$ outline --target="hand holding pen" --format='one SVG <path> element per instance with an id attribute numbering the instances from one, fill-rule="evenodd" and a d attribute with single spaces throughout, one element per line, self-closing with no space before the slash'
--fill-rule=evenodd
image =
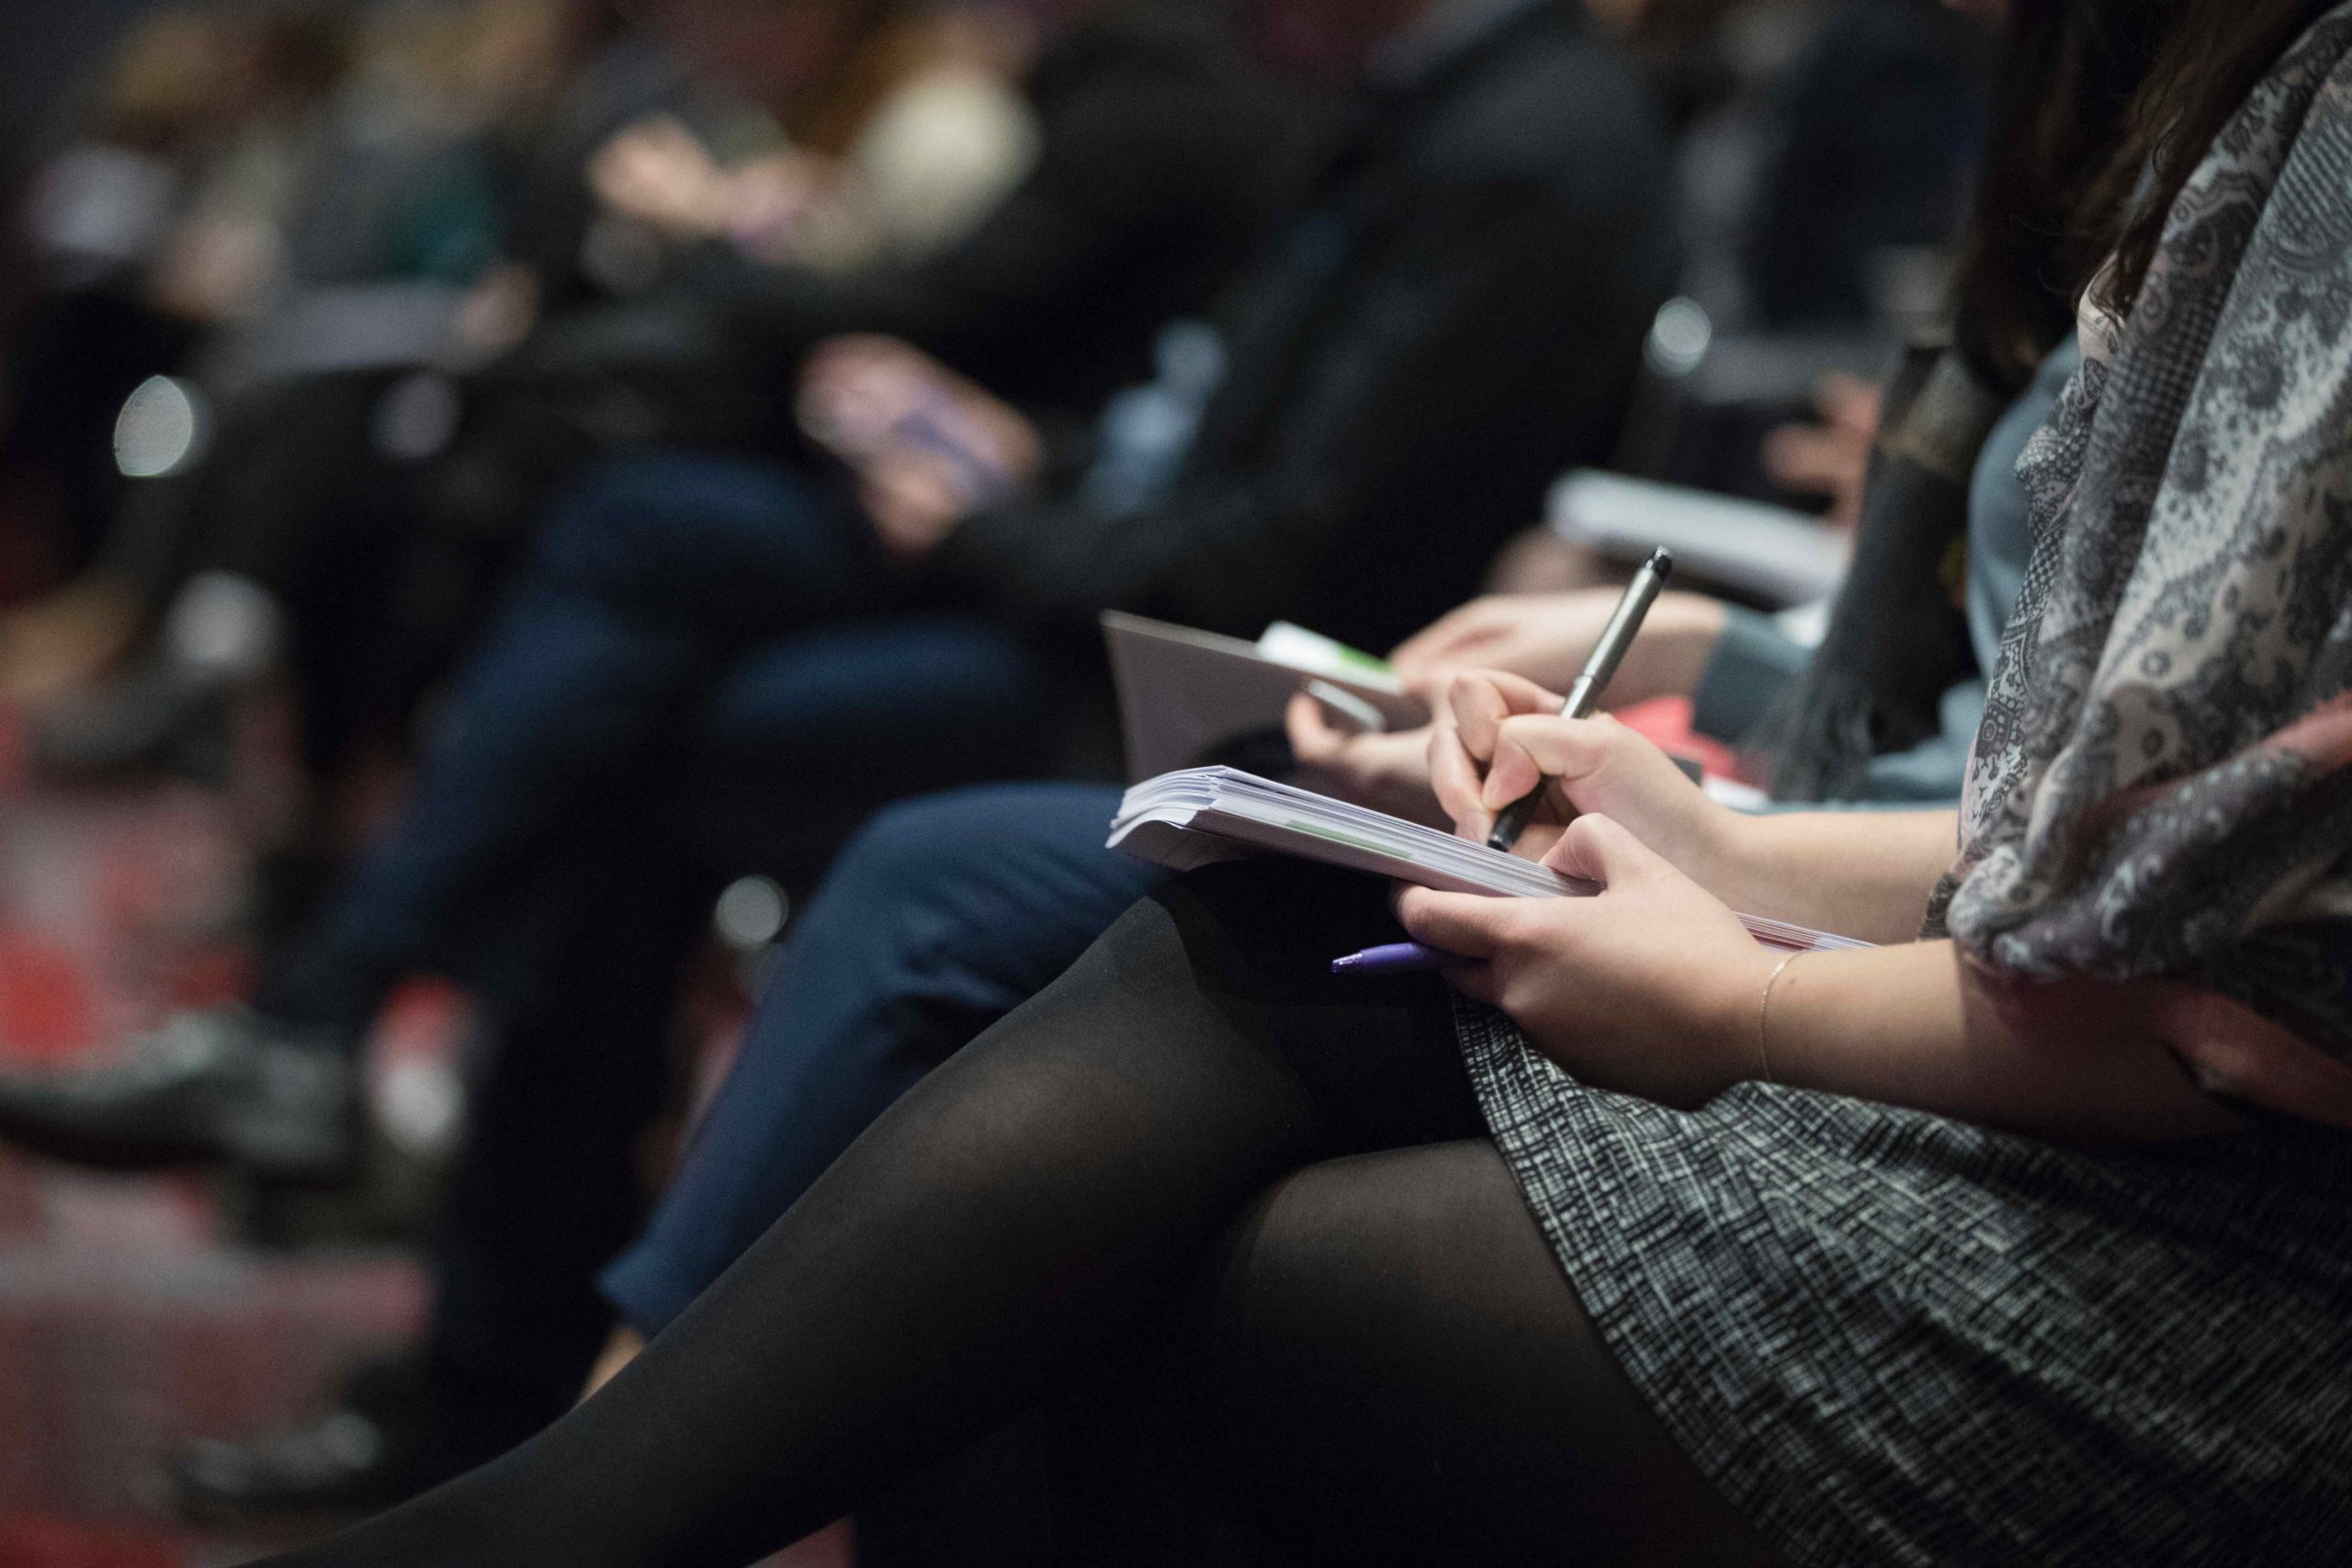
<path id="1" fill-rule="evenodd" d="M 1621 661 L 1673 568 L 1670 554 L 1659 548 L 1636 574 L 1565 700 L 1552 698 L 1528 682 L 1486 671 L 1457 687 L 1481 693 L 1499 707 L 1496 713 L 1459 715 L 1483 732 L 1472 756 L 1457 759 L 1456 768 L 1486 762 L 1479 786 L 1489 791 L 1507 769 L 1496 769 L 1503 751 L 1501 728 L 1513 714 L 1526 715 L 1531 702 L 1556 707 L 1558 717 L 1583 718 L 1596 708 L 1600 693 Z M 1634 740 L 1632 748 L 1605 742 L 1607 752 L 1627 751 L 1612 773 L 1628 773 L 1634 796 L 1655 800 L 1668 816 L 1678 816 L 1686 803 L 1704 814 L 1712 809 L 1672 762 L 1649 744 L 1627 734 L 1608 736 L 1608 741 Z M 1369 949 L 1334 960 L 1334 974 L 1371 976 L 1435 968 L 1450 961 L 1449 955 L 1410 942 Z M 1518 798 L 1505 802 L 1487 837 L 1488 848 L 1506 853 L 1519 842 L 1550 785 L 1541 772 Z M 1464 802 L 1449 801 L 1458 819 L 1464 815 Z"/>
<path id="2" fill-rule="evenodd" d="M 1669 551 L 1657 547 L 1634 575 L 1558 711 L 1561 718 L 1578 719 L 1590 716 L 1671 573 L 1674 560 Z M 1515 848 L 1540 805 L 1545 785 L 1541 780 L 1533 789 L 1501 808 L 1486 840 L 1489 848 L 1509 853 Z"/>

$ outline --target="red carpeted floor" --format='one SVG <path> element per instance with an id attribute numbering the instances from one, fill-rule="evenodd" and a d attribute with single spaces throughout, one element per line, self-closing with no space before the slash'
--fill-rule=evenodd
<path id="1" fill-rule="evenodd" d="M 396 1247 L 345 1243 L 284 1250 L 240 1243 L 231 1212 L 236 1194 L 203 1177 L 120 1178 L 70 1171 L 0 1150 L 0 1568 L 227 1568 L 298 1535 L 230 1540 L 185 1530 L 173 1519 L 164 1479 L 164 1459 L 189 1438 L 259 1433 L 300 1415 L 352 1355 L 399 1341 L 419 1320 L 424 1285 L 412 1261 Z M 6 719 L 0 716 L 0 1066 L 95 1061 L 172 1007 L 235 996 L 249 964 L 239 933 L 249 852 L 269 813 L 266 798 L 170 785 L 98 795 L 50 795 L 18 785 Z M 451 1054 L 462 1010 L 445 993 L 420 989 L 390 1009 L 370 1066 L 379 1117 L 426 1141 L 452 1103 Z M 792 1568 L 849 1568 L 847 1532 L 835 1530 L 785 1555 Z"/>

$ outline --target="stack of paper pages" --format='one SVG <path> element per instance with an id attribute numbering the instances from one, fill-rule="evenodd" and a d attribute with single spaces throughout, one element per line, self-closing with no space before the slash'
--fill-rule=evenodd
<path id="1" fill-rule="evenodd" d="M 1208 767 L 1165 773 L 1129 788 L 1111 828 L 1110 846 L 1180 871 L 1257 852 L 1285 853 L 1447 891 L 1533 897 L 1592 895 L 1597 886 L 1561 875 L 1536 863 L 1427 827 L 1229 768 Z M 1867 947 L 1869 943 L 1758 917 L 1740 916 L 1752 935 L 1766 945 L 1800 951 Z"/>

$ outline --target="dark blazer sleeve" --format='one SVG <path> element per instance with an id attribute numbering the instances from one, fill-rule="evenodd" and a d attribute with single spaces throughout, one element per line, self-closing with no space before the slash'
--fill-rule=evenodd
<path id="1" fill-rule="evenodd" d="M 1035 168 L 961 241 L 926 261 L 831 276 L 720 261 L 700 275 L 700 288 L 718 303 L 730 329 L 771 356 L 791 358 L 812 341 L 842 331 L 889 333 L 919 344 L 1018 403 L 1086 404 L 1144 371 L 1151 332 L 1165 318 L 1199 308 L 1254 239 L 1290 175 L 1311 117 L 1209 39 L 1110 39 L 1056 66 L 1042 96 L 1040 155 Z"/>
<path id="2" fill-rule="evenodd" d="M 1398 637 L 1474 587 L 1478 562 L 1512 528 L 1532 519 L 1544 482 L 1565 463 L 1601 458 L 1613 436 L 1641 339 L 1663 291 L 1668 260 L 1645 192 L 1629 179 L 1573 180 L 1512 170 L 1506 156 L 1481 172 L 1426 170 L 1328 323 L 1259 448 L 1215 473 L 1190 478 L 1165 504 L 1128 517 L 1096 516 L 1075 500 L 1001 509 L 969 519 L 944 548 L 940 566 L 971 594 L 1028 619 L 1071 619 L 1115 604 L 1211 627 L 1250 633 L 1274 614 L 1310 614 L 1337 635 Z M 1618 144 L 1625 174 L 1664 172 L 1645 113 L 1630 109 Z M 1602 126 L 1579 141 L 1608 140 Z"/>

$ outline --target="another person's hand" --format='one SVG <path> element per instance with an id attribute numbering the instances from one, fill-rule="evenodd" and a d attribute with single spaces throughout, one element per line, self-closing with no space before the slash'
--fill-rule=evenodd
<path id="1" fill-rule="evenodd" d="M 1561 689 L 1572 683 L 1623 596 L 1613 586 L 1558 593 L 1487 595 L 1459 607 L 1396 648 L 1388 658 L 1408 687 L 1426 697 L 1443 691 L 1457 673 L 1473 668 L 1499 669 Z M 1616 705 L 1693 691 L 1722 633 L 1726 613 L 1721 604 L 1700 593 L 1661 593 L 1611 684 L 1608 701 Z"/>
<path id="2" fill-rule="evenodd" d="M 537 275 L 526 264 L 507 261 L 492 267 L 469 288 L 458 312 L 455 327 L 458 337 L 470 354 L 484 357 L 505 351 L 521 343 L 537 324 L 540 314 L 540 291 Z"/>
<path id="3" fill-rule="evenodd" d="M 1045 462 L 1042 440 L 1025 415 L 931 357 L 896 339 L 862 334 L 832 340 L 812 352 L 803 368 L 798 402 L 799 422 L 809 437 L 839 457 L 858 477 L 865 502 L 885 546 L 900 556 L 917 557 L 935 547 L 968 513 L 1004 498 L 1033 479 Z"/>
<path id="4" fill-rule="evenodd" d="M 1696 1107 L 1751 1074 L 1758 1001 L 1779 956 L 1753 942 L 1733 911 L 1612 819 L 1589 814 L 1577 819 L 1544 857 L 1545 865 L 1602 886 L 1597 897 L 1529 899 L 1403 888 L 1396 900 L 1398 918 L 1413 939 L 1464 959 L 1444 971 L 1457 990 L 1498 1008 L 1521 1026 L 1536 1047 L 1584 1082 L 1683 1108 Z"/>
<path id="5" fill-rule="evenodd" d="M 884 547 L 893 556 L 909 560 L 920 559 L 939 546 L 977 506 L 972 488 L 954 461 L 918 446 L 895 446 L 857 463 L 860 502 Z"/>
<path id="6" fill-rule="evenodd" d="M 707 237 L 723 232 L 728 225 L 727 175 L 685 124 L 669 115 L 654 115 L 632 123 L 613 135 L 590 159 L 587 179 L 597 198 L 615 212 L 678 238 Z"/>
<path id="7" fill-rule="evenodd" d="M 1580 813 L 1600 813 L 1622 824 L 1657 852 L 1690 875 L 1711 883 L 1730 859 L 1737 816 L 1712 800 L 1655 744 L 1606 715 L 1574 721 L 1558 716 L 1562 697 L 1526 680 L 1501 671 L 1479 671 L 1458 676 L 1450 689 L 1445 717 L 1432 727 L 1430 750 L 1430 784 L 1460 836 L 1482 842 L 1501 808 L 1543 784 L 1543 803 L 1516 852 L 1532 856 L 1548 848 Z"/>
<path id="8" fill-rule="evenodd" d="M 182 221 L 167 239 L 150 269 L 146 288 L 149 299 L 161 310 L 197 322 L 216 323 L 249 317 L 264 307 L 283 272 L 285 246 L 275 226 L 258 219 L 199 215 Z"/>
<path id="9" fill-rule="evenodd" d="M 1333 725 L 1322 704 L 1303 692 L 1293 698 L 1285 713 L 1285 726 L 1303 787 L 1414 821 L 1442 828 L 1451 826 L 1430 784 L 1428 764 L 1430 727 L 1394 732 L 1354 731 Z"/>
<path id="10" fill-rule="evenodd" d="M 841 172 L 829 161 L 795 149 L 752 160 L 729 172 L 725 191 L 726 233 L 743 252 L 756 259 L 779 265 L 792 259 L 804 217 L 840 183 Z"/>
<path id="11" fill-rule="evenodd" d="M 589 161 L 589 184 L 610 210 L 679 241 L 728 238 L 759 260 L 786 260 L 798 220 L 839 175 L 831 161 L 796 148 L 775 152 L 729 167 L 721 165 L 684 124 L 667 115 L 654 115 L 631 124 L 611 137 Z"/>
<path id="12" fill-rule="evenodd" d="M 1849 527 L 1859 520 L 1869 460 L 1882 415 L 1879 389 L 1854 377 L 1834 373 L 1825 377 L 1815 394 L 1819 423 L 1780 426 L 1766 436 L 1761 454 L 1765 472 L 1781 488 L 1798 494 L 1826 496 L 1830 502 L 1826 520 Z"/>

